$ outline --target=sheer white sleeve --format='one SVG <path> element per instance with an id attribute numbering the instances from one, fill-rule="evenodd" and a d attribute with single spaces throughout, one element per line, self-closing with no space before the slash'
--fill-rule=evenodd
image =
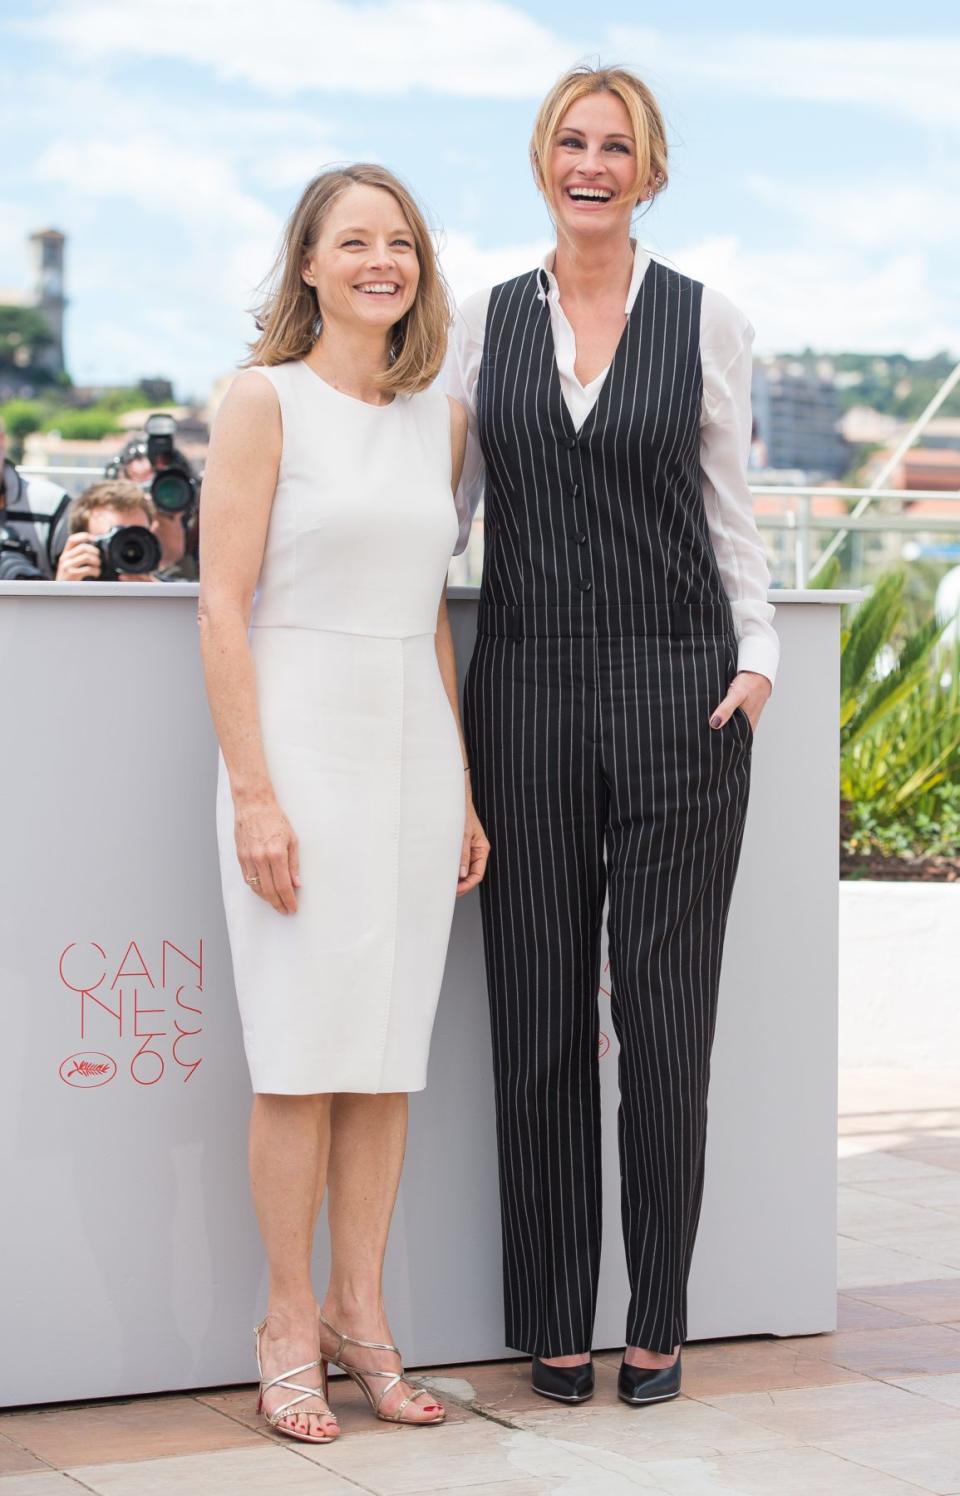
<path id="1" fill-rule="evenodd" d="M 755 522 L 746 471 L 752 428 L 751 387 L 753 327 L 723 295 L 704 288 L 701 319 L 701 358 L 703 373 L 703 402 L 700 447 L 702 482 L 707 521 L 720 574 L 731 604 L 738 641 L 738 668 L 764 674 L 773 684 L 779 659 L 779 640 L 773 625 L 774 609 L 767 599 L 770 577 L 765 549 Z"/>
<path id="2" fill-rule="evenodd" d="M 476 394 L 490 292 L 485 290 L 468 298 L 457 311 L 451 332 L 442 378 L 445 391 L 464 407 L 468 420 L 468 433 L 463 471 L 455 498 L 461 531 L 453 554 L 459 554 L 465 549 L 469 540 L 472 520 L 483 491 L 485 472 L 483 457 L 477 433 Z"/>

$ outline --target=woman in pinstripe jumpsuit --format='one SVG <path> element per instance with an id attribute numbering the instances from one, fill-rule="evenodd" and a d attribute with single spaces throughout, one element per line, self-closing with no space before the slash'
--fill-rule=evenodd
<path id="1" fill-rule="evenodd" d="M 708 1082 L 723 938 L 747 809 L 753 731 L 772 686 L 779 651 L 766 596 L 769 579 L 743 471 L 749 440 L 750 324 L 726 299 L 652 259 L 629 238 L 632 212 L 667 184 L 667 151 L 661 113 L 645 85 L 625 69 L 577 69 L 561 79 L 541 106 L 531 145 L 534 173 L 557 226 L 558 246 L 542 267 L 470 299 L 457 316 L 449 388 L 467 407 L 472 438 L 465 483 L 474 502 L 483 485 L 486 541 L 476 647 L 465 686 L 465 722 L 478 808 L 494 849 L 481 893 L 497 1094 L 507 1342 L 533 1356 L 534 1389 L 574 1403 L 592 1394 L 591 1345 L 600 1254 L 598 1000 L 601 913 L 608 898 L 613 1019 L 620 1044 L 622 1217 L 631 1289 L 619 1393 L 630 1404 L 664 1400 L 679 1393 L 687 1279 L 701 1204 Z"/>

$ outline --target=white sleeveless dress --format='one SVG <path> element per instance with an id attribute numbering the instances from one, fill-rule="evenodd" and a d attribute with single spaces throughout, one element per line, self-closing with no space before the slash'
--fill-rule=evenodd
<path id="1" fill-rule="evenodd" d="M 283 431 L 282 455 L 250 630 L 263 748 L 275 793 L 301 844 L 297 913 L 281 915 L 247 886 L 236 856 L 232 799 L 222 755 L 218 779 L 217 823 L 222 885 L 245 1048 L 254 1091 L 289 1094 L 413 1091 L 425 1087 L 429 1047 L 452 920 L 464 822 L 464 774 L 455 724 L 434 652 L 437 613 L 458 528 L 452 488 L 448 399 L 437 387 L 379 408 L 341 394 L 300 361 L 248 370 L 240 377 L 269 379 L 279 399 Z"/>

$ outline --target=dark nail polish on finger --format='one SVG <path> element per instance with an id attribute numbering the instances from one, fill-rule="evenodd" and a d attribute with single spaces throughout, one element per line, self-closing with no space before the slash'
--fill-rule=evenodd
<path id="1" fill-rule="evenodd" d="M 720 714 L 714 714 L 710 719 L 710 726 L 715 729 L 720 727 L 722 724 Z"/>

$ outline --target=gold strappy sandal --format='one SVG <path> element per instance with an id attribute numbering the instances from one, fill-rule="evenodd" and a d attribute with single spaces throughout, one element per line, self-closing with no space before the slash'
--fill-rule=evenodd
<path id="1" fill-rule="evenodd" d="M 383 1421 L 410 1426 L 429 1426 L 442 1423 L 445 1418 L 445 1409 L 433 1418 L 413 1420 L 402 1418 L 403 1410 L 418 1398 L 433 1395 L 424 1386 L 402 1400 L 395 1411 L 389 1414 L 381 1411 L 384 1399 L 398 1384 L 416 1385 L 403 1372 L 401 1353 L 395 1345 L 364 1341 L 340 1332 L 318 1310 L 320 1322 L 339 1340 L 336 1352 L 325 1359 L 338 1366 L 360 1387 L 376 1416 Z M 349 1345 L 365 1349 L 389 1351 L 401 1358 L 401 1368 L 399 1372 L 360 1368 L 343 1359 L 343 1350 Z M 367 1384 L 367 1378 L 385 1378 L 385 1384 L 378 1394 Z"/>
<path id="2" fill-rule="evenodd" d="M 321 1358 L 292 1369 L 265 1382 L 263 1376 L 260 1353 L 260 1337 L 267 1324 L 266 1318 L 255 1329 L 255 1338 L 258 1372 L 260 1376 L 260 1387 L 256 1413 L 262 1414 L 270 1425 L 289 1437 L 314 1444 L 332 1443 L 340 1434 L 311 1434 L 286 1425 L 280 1422 L 300 1405 L 312 1398 L 321 1398 L 326 1404 L 328 1392 L 326 1358 Z M 277 1386 L 299 1394 L 269 1413 L 263 1408 L 265 1394 Z M 289 1379 L 319 1367 L 322 1373 L 322 1388 L 304 1386 Z M 312 1416 L 337 1421 L 327 1405 L 327 1414 L 313 1411 Z"/>

